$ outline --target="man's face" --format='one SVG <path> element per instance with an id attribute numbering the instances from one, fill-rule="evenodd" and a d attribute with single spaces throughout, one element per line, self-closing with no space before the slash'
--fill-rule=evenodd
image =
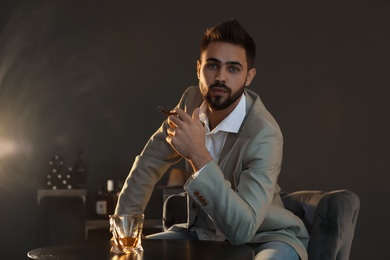
<path id="1" fill-rule="evenodd" d="M 220 110 L 225 109 L 231 106 L 234 108 L 242 94 L 246 86 L 249 86 L 256 72 L 254 68 L 248 71 L 245 49 L 243 47 L 229 43 L 223 42 L 211 42 L 208 46 L 202 53 L 197 65 L 197 71 L 200 90 L 205 101 L 211 110 Z"/>

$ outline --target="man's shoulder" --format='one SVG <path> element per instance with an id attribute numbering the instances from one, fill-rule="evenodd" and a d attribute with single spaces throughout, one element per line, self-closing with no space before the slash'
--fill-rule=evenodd
<path id="1" fill-rule="evenodd" d="M 193 110 L 197 107 L 199 107 L 202 101 L 203 100 L 198 86 L 191 86 L 187 87 L 182 96 L 180 102 L 179 107 L 183 109 L 188 113 L 192 113 Z"/>
<path id="2" fill-rule="evenodd" d="M 269 112 L 260 98 L 260 96 L 256 93 L 250 90 L 246 90 L 247 98 L 248 102 L 247 103 L 247 115 L 248 113 L 247 121 L 250 125 L 254 124 L 259 126 L 260 128 L 265 125 L 271 125 L 276 128 L 280 130 L 279 126 L 276 120 L 270 112 Z"/>
<path id="3" fill-rule="evenodd" d="M 186 96 L 197 95 L 201 95 L 200 91 L 198 86 L 190 86 L 186 88 L 183 94 L 183 96 L 188 95 Z"/>

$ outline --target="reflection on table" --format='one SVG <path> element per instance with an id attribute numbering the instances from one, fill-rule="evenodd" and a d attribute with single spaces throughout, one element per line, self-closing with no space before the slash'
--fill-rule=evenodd
<path id="1" fill-rule="evenodd" d="M 193 240 L 143 240 L 142 245 L 144 250 L 141 254 L 118 255 L 110 253 L 111 246 L 109 241 L 89 243 L 76 245 L 60 246 L 53 246 L 34 249 L 28 252 L 29 259 L 38 259 L 79 260 L 87 260 L 91 259 L 98 260 L 148 260 L 165 259 L 169 260 L 173 259 L 188 260 L 227 259 L 237 259 L 244 260 L 253 258 L 253 250 L 251 246 L 247 245 L 235 246 L 227 242 L 203 241 Z"/>

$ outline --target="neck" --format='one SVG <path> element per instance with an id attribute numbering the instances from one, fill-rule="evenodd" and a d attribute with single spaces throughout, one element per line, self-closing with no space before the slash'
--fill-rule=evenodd
<path id="1" fill-rule="evenodd" d="M 210 131 L 214 129 L 218 124 L 232 112 L 237 105 L 239 101 L 239 98 L 238 100 L 225 109 L 221 110 L 215 110 L 210 107 L 208 107 L 207 112 L 207 116 L 209 121 L 209 125 Z"/>

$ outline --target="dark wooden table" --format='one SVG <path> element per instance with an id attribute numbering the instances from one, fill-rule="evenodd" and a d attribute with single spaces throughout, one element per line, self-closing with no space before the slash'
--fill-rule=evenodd
<path id="1" fill-rule="evenodd" d="M 204 241 L 192 240 L 143 240 L 142 244 L 144 252 L 138 255 L 134 254 L 126 255 L 115 255 L 109 252 L 111 247 L 109 241 L 103 241 L 76 245 L 43 247 L 31 250 L 27 254 L 31 259 L 50 260 L 103 260 L 189 260 L 209 260 L 221 259 L 226 260 L 231 259 L 248 260 L 253 258 L 253 251 L 252 247 L 248 245 L 234 246 L 227 242 Z"/>

